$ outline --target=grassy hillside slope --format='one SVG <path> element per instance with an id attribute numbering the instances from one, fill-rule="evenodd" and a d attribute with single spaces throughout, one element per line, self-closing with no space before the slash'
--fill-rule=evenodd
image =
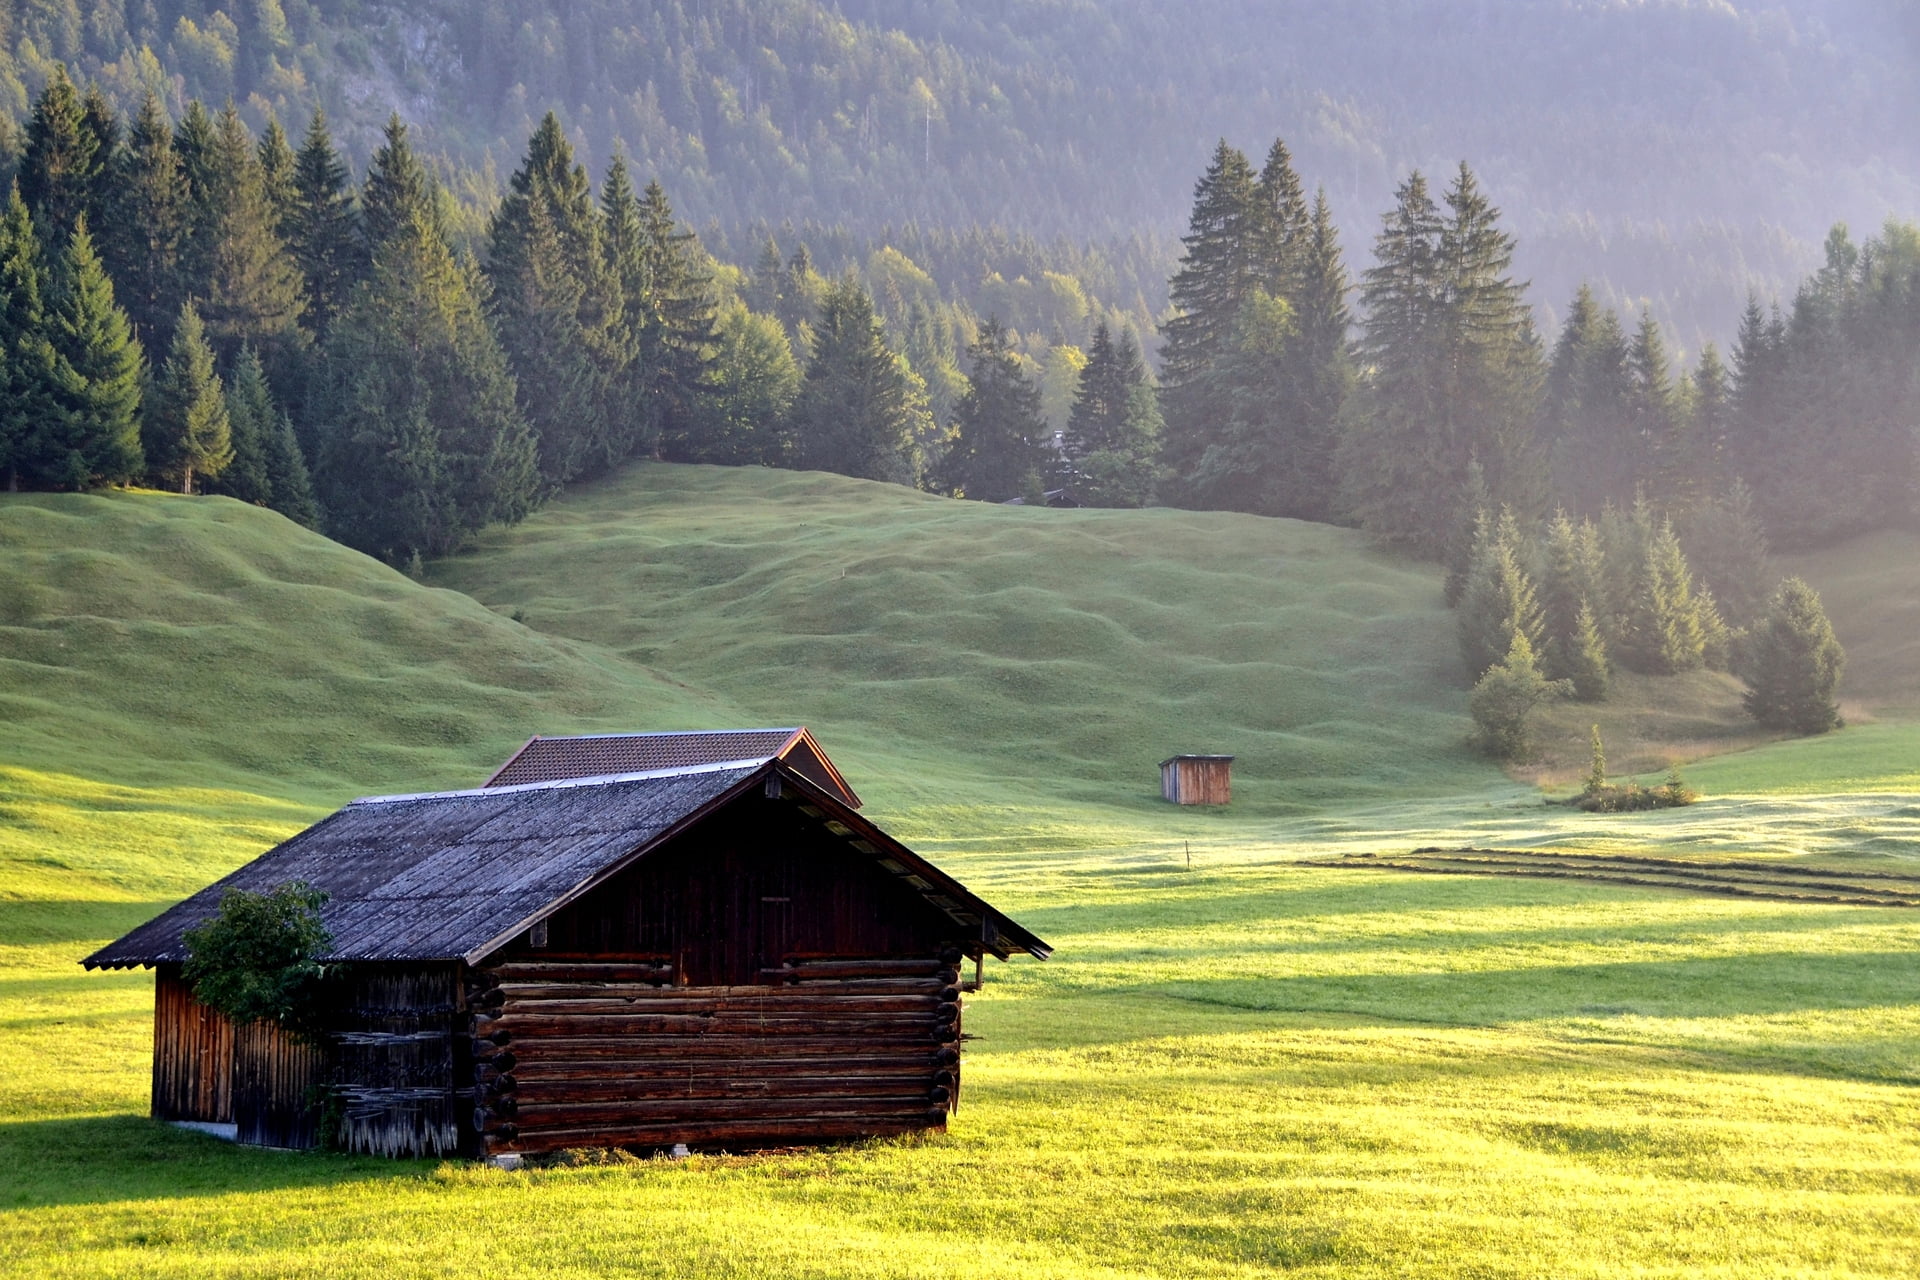
<path id="1" fill-rule="evenodd" d="M 961 795 L 971 803 L 1104 804 L 1155 810 L 1158 760 L 1178 751 L 1236 753 L 1235 802 L 1240 814 L 1279 815 L 1351 799 L 1460 790 L 1498 777 L 1463 747 L 1466 722 L 1452 626 L 1432 570 L 1377 553 L 1363 535 L 1331 527 L 1218 513 L 1038 510 L 959 502 L 818 473 L 644 465 L 577 493 L 433 569 L 430 579 L 522 617 L 531 628 L 587 642 L 719 691 L 763 721 L 806 722 L 889 807 L 923 811 Z"/>
<path id="2" fill-rule="evenodd" d="M 520 625 L 452 592 L 431 590 L 272 513 L 228 500 L 136 494 L 0 496 L 0 763 L 124 784 L 240 788 L 327 805 L 358 791 L 475 785 L 534 727 L 691 727 L 740 714 L 708 694 Z"/>

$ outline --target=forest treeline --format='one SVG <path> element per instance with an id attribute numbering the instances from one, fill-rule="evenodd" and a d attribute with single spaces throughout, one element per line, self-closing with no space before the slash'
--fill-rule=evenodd
<path id="1" fill-rule="evenodd" d="M 472 218 L 451 228 L 456 244 L 479 224 L 546 108 L 558 109 L 582 162 L 600 175 L 617 149 L 671 191 L 682 214 L 730 257 L 751 261 L 753 224 L 841 227 L 877 248 L 886 229 L 996 227 L 1053 241 L 1163 243 L 1178 221 L 1196 147 L 1215 136 L 1288 136 L 1300 162 L 1322 180 L 1356 243 L 1406 171 L 1478 156 L 1525 241 L 1521 266 L 1557 308 L 1583 277 L 1615 308 L 1646 298 L 1690 351 L 1723 328 L 1751 280 L 1782 293 L 1814 259 L 1819 231 L 1837 216 L 1865 225 L 1913 202 L 1920 17 L 1885 0 L 1676 0 L 1656 5 L 1563 0 L 1471 5 L 1452 0 L 1358 0 L 1338 6 L 1275 5 L 1257 0 L 1003 0 L 990 4 L 904 5 L 863 0 L 0 0 L 0 121 L 20 122 L 60 61 L 130 116 L 148 91 L 176 118 L 190 101 L 233 102 L 257 132 L 272 113 L 292 125 L 324 106 L 356 171 L 380 148 L 387 115 L 397 109 Z M 914 255 L 946 287 L 971 288 L 978 262 L 954 278 Z M 1131 308 L 1133 285 L 1100 299 Z"/>

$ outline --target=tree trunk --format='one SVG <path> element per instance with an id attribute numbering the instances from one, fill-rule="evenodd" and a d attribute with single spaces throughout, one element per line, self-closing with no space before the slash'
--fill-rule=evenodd
<path id="1" fill-rule="evenodd" d="M 181 494 L 190 496 L 193 492 L 192 487 L 192 483 L 193 473 L 191 465 L 187 465 L 183 470 L 183 476 Z"/>

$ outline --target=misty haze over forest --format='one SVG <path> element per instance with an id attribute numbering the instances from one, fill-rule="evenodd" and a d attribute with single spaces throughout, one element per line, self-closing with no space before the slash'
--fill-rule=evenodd
<path id="1" fill-rule="evenodd" d="M 1708 338 L 1730 339 L 1749 287 L 1787 300 L 1836 220 L 1864 239 L 1888 216 L 1920 207 L 1919 89 L 1920 13 L 1893 0 L 1477 0 L 1365 0 L 1334 6 L 1231 0 L 1017 0 L 903 5 L 861 0 L 608 0 L 454 3 L 449 0 L 146 0 L 13 0 L 0 8 L 0 110 L 21 121 L 56 58 L 106 87 L 124 114 L 152 87 L 175 118 L 188 99 L 235 100 L 256 130 L 270 109 L 292 128 L 324 104 L 350 157 L 364 164 L 390 110 L 407 119 L 423 152 L 464 171 L 450 185 L 478 199 L 496 192 L 544 110 L 557 109 L 591 171 L 624 146 L 640 178 L 658 177 L 711 247 L 745 265 L 756 249 L 755 225 L 810 224 L 868 240 L 885 228 L 991 226 L 1014 234 L 1136 244 L 1115 251 L 1117 306 L 1157 315 L 1195 177 L 1220 136 L 1249 151 L 1283 136 L 1309 189 L 1324 184 L 1347 246 L 1366 246 L 1410 167 L 1441 176 L 1468 160 L 1520 240 L 1516 265 L 1547 333 L 1582 280 L 1622 311 L 1648 301 L 1689 356 Z"/>

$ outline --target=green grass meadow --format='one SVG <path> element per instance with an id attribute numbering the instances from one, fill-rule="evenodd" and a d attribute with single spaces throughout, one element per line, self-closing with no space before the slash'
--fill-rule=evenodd
<path id="1" fill-rule="evenodd" d="M 415 582 L 237 503 L 146 495 L 0 498 L 0 867 L 0 1274 L 28 1276 L 576 1277 L 1911 1276 L 1920 1272 L 1920 914 L 1557 881 L 1423 875 L 1304 865 L 1327 854 L 1470 843 L 1920 870 L 1920 672 L 1901 666 L 1914 548 L 1882 540 L 1792 566 L 1824 589 L 1864 681 L 1854 725 L 1833 737 L 1706 756 L 1687 769 L 1708 800 L 1687 810 L 1606 817 L 1560 809 L 1466 753 L 1451 626 L 1431 571 L 1386 557 L 1351 532 L 1234 516 L 989 509 L 821 476 L 648 466 L 558 504 Z M 146 1120 L 151 975 L 82 973 L 77 958 L 357 793 L 471 785 L 529 732 L 807 722 L 883 822 L 1059 948 L 1053 960 L 995 965 L 969 1007 L 961 1109 L 944 1137 L 679 1162 L 601 1156 L 524 1172 L 242 1149 Z M 1224 812 L 1177 811 L 1156 801 L 1154 762 L 1172 750 L 1236 750 L 1236 803 Z"/>

